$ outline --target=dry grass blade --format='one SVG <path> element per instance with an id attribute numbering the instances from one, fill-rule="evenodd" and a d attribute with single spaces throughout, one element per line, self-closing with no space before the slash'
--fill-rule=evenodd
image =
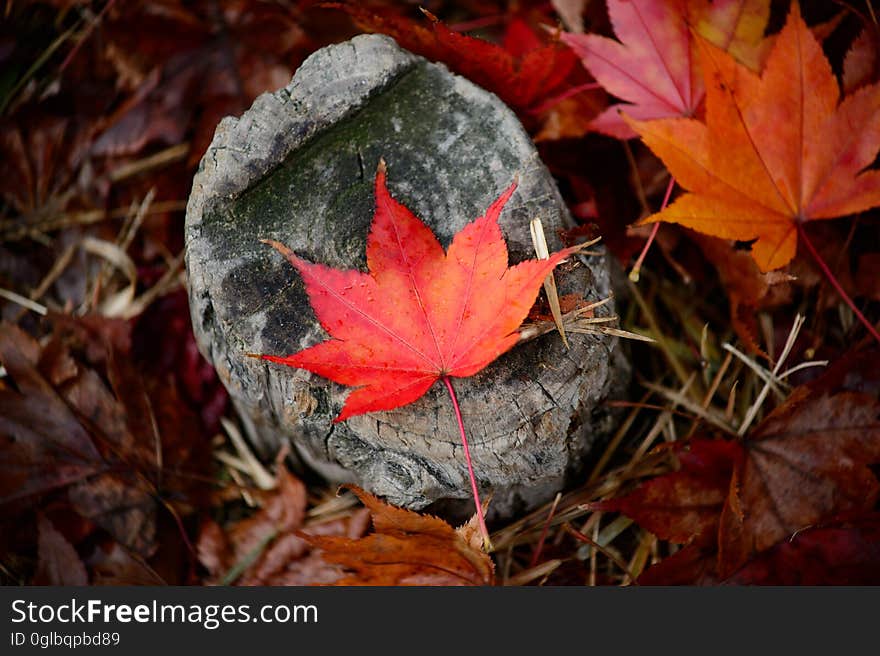
<path id="1" fill-rule="evenodd" d="M 539 579 L 544 579 L 560 567 L 563 561 L 558 559 L 552 559 L 518 573 L 505 581 L 504 585 L 513 587 L 526 585 Z"/>
<path id="2" fill-rule="evenodd" d="M 124 207 L 108 211 L 99 209 L 76 212 L 58 213 L 52 213 L 49 217 L 27 215 L 11 220 L 0 221 L 0 242 L 7 241 L 15 241 L 27 238 L 38 239 L 42 234 L 70 227 L 96 224 L 107 220 L 122 219 L 130 215 L 130 207 Z M 152 204 L 146 212 L 147 216 L 171 212 L 177 212 L 186 210 L 186 201 L 160 201 Z"/>
<path id="3" fill-rule="evenodd" d="M 595 326 L 587 325 L 583 327 L 575 327 L 570 329 L 571 333 L 594 334 L 601 334 L 639 341 L 649 342 L 653 343 L 657 341 L 650 337 L 621 329 L 611 327 Z"/>
<path id="4" fill-rule="evenodd" d="M 116 183 L 131 177 L 145 173 L 175 162 L 185 159 L 190 149 L 189 142 L 175 145 L 139 160 L 122 165 L 110 171 L 107 177 L 111 182 Z"/>
<path id="5" fill-rule="evenodd" d="M 47 315 L 47 308 L 41 304 L 37 303 L 30 299 L 10 290 L 0 288 L 0 297 L 4 298 L 38 314 L 43 315 Z"/>
<path id="6" fill-rule="evenodd" d="M 173 259 L 168 269 L 155 285 L 133 300 L 120 315 L 122 318 L 129 319 L 139 315 L 152 303 L 158 298 L 174 291 L 182 286 L 181 272 L 183 264 L 184 253 L 182 252 Z"/>
<path id="7" fill-rule="evenodd" d="M 226 458 L 221 458 L 218 452 L 217 457 L 228 464 L 235 462 L 236 468 L 249 475 L 259 489 L 268 490 L 275 488 L 277 484 L 275 477 L 266 470 L 250 449 L 237 427 L 227 417 L 222 417 L 220 422 L 239 455 L 238 459 L 226 453 Z"/>
<path id="8" fill-rule="evenodd" d="M 600 457 L 589 476 L 588 483 L 594 483 L 608 464 L 620 445 L 624 437 L 629 431 L 642 409 L 641 404 L 647 400 L 649 393 L 647 393 L 641 398 L 641 403 L 633 407 L 627 417 L 620 425 Z"/>
<path id="9" fill-rule="evenodd" d="M 543 285 L 556 327 L 566 348 L 569 347 L 564 326 L 554 274 L 552 270 L 545 279 Z M 533 218 L 530 223 L 530 231 L 532 240 L 538 259 L 549 259 L 550 255 L 543 228 L 540 218 Z"/>
<path id="10" fill-rule="evenodd" d="M 605 305 L 614 299 L 612 295 L 606 298 L 573 310 L 561 316 L 565 332 L 576 334 L 602 334 L 640 341 L 655 342 L 652 338 L 615 327 L 605 326 L 604 324 L 620 322 L 617 314 L 604 317 L 587 317 L 583 316 L 597 308 Z M 556 329 L 556 322 L 546 321 L 540 321 L 524 326 L 520 331 L 519 341 L 524 342 L 534 339 Z"/>
<path id="11" fill-rule="evenodd" d="M 653 425 L 634 452 L 627 466 L 628 467 L 634 467 L 645 455 L 653 445 L 657 438 L 666 431 L 671 424 L 674 414 L 680 404 L 678 399 L 683 398 L 697 376 L 693 374 L 673 398 L 666 398 L 672 404 L 663 410 L 657 417 Z M 651 387 L 647 385 L 649 390 L 655 392 Z"/>
<path id="12" fill-rule="evenodd" d="M 776 376 L 790 353 L 793 346 L 802 327 L 805 322 L 805 316 L 798 314 L 795 317 L 793 324 L 782 352 L 777 362 L 772 371 L 773 376 Z M 761 390 L 752 405 L 748 410 L 744 419 L 738 430 L 740 436 L 744 435 L 756 417 L 771 387 L 769 381 L 765 381 L 765 385 Z"/>
<path id="13" fill-rule="evenodd" d="M 663 386 L 651 383 L 644 383 L 645 387 L 659 394 L 668 400 L 681 406 L 707 422 L 731 435 L 737 435 L 736 430 L 730 425 L 725 420 L 710 408 L 705 408 L 680 392 Z"/>
<path id="14" fill-rule="evenodd" d="M 78 243 L 70 243 L 55 261 L 50 269 L 30 295 L 31 299 L 36 301 L 42 297 L 56 281 L 61 275 L 70 263 L 79 245 Z"/>
<path id="15" fill-rule="evenodd" d="M 725 342 L 721 347 L 727 352 L 736 357 L 748 367 L 762 380 L 769 385 L 771 390 L 781 399 L 785 397 L 788 389 L 787 384 L 775 377 L 773 373 L 766 369 L 730 344 Z M 786 388 L 784 392 L 782 388 Z"/>
<path id="16" fill-rule="evenodd" d="M 656 336 L 655 340 L 660 348 L 669 365 L 683 385 L 688 380 L 689 376 L 686 369 L 677 355 L 670 345 L 662 330 L 655 314 L 645 299 L 638 286 L 634 284 L 627 277 L 626 281 L 627 287 L 642 313 L 648 323 L 651 333 Z"/>
<path id="17" fill-rule="evenodd" d="M 820 360 L 818 361 L 809 361 L 801 363 L 790 368 L 779 374 L 778 378 L 783 379 L 801 370 L 813 367 L 823 367 L 828 365 L 830 361 L 828 360 Z"/>
<path id="18" fill-rule="evenodd" d="M 627 577 L 632 583 L 636 584 L 636 578 L 629 569 L 628 565 L 624 562 L 614 553 L 605 546 L 601 545 L 598 541 L 587 536 L 567 523 L 563 525 L 563 530 L 577 540 L 592 547 L 593 553 L 600 552 L 612 561 Z"/>
<path id="19" fill-rule="evenodd" d="M 324 501 L 318 503 L 307 511 L 307 516 L 311 519 L 320 519 L 324 522 L 329 518 L 344 514 L 354 508 L 359 506 L 359 502 L 356 496 L 351 492 L 347 490 L 339 490 L 338 492 Z"/>
<path id="20" fill-rule="evenodd" d="M 99 256 L 111 264 L 125 275 L 128 283 L 122 290 L 111 294 L 97 303 L 97 310 L 106 317 L 122 317 L 134 299 L 135 295 L 137 279 L 137 270 L 133 261 L 121 247 L 114 243 L 87 236 L 82 239 L 82 247 L 88 253 Z M 101 280 L 95 280 L 95 292 L 99 294 L 101 287 Z"/>

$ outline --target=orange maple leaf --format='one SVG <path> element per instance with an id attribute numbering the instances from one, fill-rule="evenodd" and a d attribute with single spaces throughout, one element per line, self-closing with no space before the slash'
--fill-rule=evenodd
<path id="1" fill-rule="evenodd" d="M 348 396 L 337 422 L 359 414 L 399 407 L 419 399 L 437 380 L 474 375 L 517 343 L 519 326 L 528 313 L 546 276 L 557 264 L 580 247 L 567 248 L 541 260 L 528 260 L 508 268 L 508 253 L 497 219 L 516 186 L 514 182 L 489 207 L 486 214 L 456 233 L 447 253 L 428 227 L 388 194 L 384 162 L 380 162 L 375 181 L 376 210 L 367 243 L 367 263 L 370 274 L 354 270 L 342 271 L 304 261 L 279 242 L 267 241 L 290 261 L 301 274 L 314 311 L 325 330 L 334 338 L 290 356 L 261 355 L 263 359 L 307 370 L 344 385 L 359 387 Z"/>
<path id="2" fill-rule="evenodd" d="M 327 562 L 341 567 L 345 574 L 332 585 L 492 585 L 494 581 L 494 565 L 489 555 L 480 550 L 479 532 L 474 519 L 456 529 L 439 518 L 388 505 L 357 487 L 345 486 L 357 496 L 371 512 L 375 532 L 358 539 L 334 536 L 304 536 L 307 541 L 322 550 L 322 557 Z"/>
<path id="3" fill-rule="evenodd" d="M 880 171 L 866 171 L 880 147 L 880 85 L 866 86 L 841 101 L 838 84 L 816 38 L 806 26 L 795 1 L 786 24 L 775 43 L 760 77 L 708 42 L 699 43 L 707 93 L 706 124 L 688 118 L 629 122 L 650 148 L 663 160 L 673 177 L 690 192 L 641 223 L 662 221 L 678 223 L 704 233 L 733 240 L 756 240 L 751 253 L 762 272 L 782 267 L 795 256 L 798 233 L 806 221 L 839 217 L 880 205 Z"/>
<path id="4" fill-rule="evenodd" d="M 561 34 L 562 38 L 582 60 L 583 64 L 605 89 L 626 102 L 611 106 L 592 122 L 592 129 L 624 140 L 637 136 L 619 113 L 624 110 L 632 118 L 647 120 L 694 115 L 704 99 L 704 88 L 701 76 L 696 41 L 697 33 L 757 70 L 766 49 L 762 38 L 770 13 L 770 0 L 673 0 L 647 1 L 607 0 L 607 9 L 618 41 L 595 34 Z"/>

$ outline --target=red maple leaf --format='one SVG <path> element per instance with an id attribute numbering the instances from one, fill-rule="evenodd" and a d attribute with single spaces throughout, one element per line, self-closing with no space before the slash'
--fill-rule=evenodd
<path id="1" fill-rule="evenodd" d="M 569 75 L 576 71 L 577 57 L 557 39 L 542 38 L 522 18 L 514 18 L 510 23 L 507 36 L 502 45 L 455 32 L 430 12 L 423 10 L 431 25 L 386 11 L 373 10 L 356 4 L 326 3 L 322 6 L 337 8 L 346 12 L 363 30 L 390 35 L 403 47 L 430 60 L 442 62 L 452 70 L 496 94 L 507 104 L 519 111 L 533 108 L 566 89 Z"/>
<path id="2" fill-rule="evenodd" d="M 375 183 L 376 209 L 366 248 L 369 274 L 354 270 L 338 270 L 305 261 L 277 241 L 264 240 L 285 256 L 300 272 L 318 321 L 333 338 L 289 356 L 260 355 L 263 359 L 303 369 L 357 389 L 349 395 L 335 423 L 360 414 L 399 407 L 421 398 L 438 379 L 443 379 L 455 408 L 476 507 L 486 547 L 490 546 L 463 423 L 450 377 L 466 377 L 477 373 L 519 341 L 518 328 L 527 315 L 547 274 L 561 261 L 581 247 L 563 249 L 542 260 L 528 260 L 508 268 L 508 252 L 497 220 L 516 187 L 515 181 L 490 205 L 485 214 L 459 231 L 446 252 L 430 229 L 387 192 L 384 161 L 380 161 Z"/>
<path id="3" fill-rule="evenodd" d="M 437 380 L 474 375 L 518 342 L 518 328 L 534 302 L 543 281 L 555 266 L 579 247 L 566 248 L 543 260 L 528 260 L 508 268 L 508 253 L 497 219 L 516 186 L 514 182 L 491 204 L 486 213 L 456 234 L 447 253 L 430 229 L 387 192 L 384 162 L 380 162 L 375 181 L 376 209 L 366 248 L 369 274 L 354 270 L 343 271 L 307 262 L 276 241 L 265 241 L 284 255 L 300 271 L 313 308 L 323 328 L 334 338 L 290 356 L 260 355 L 263 359 L 307 370 L 341 384 L 358 387 L 348 398 L 336 422 L 364 413 L 395 408 L 419 399 Z"/>

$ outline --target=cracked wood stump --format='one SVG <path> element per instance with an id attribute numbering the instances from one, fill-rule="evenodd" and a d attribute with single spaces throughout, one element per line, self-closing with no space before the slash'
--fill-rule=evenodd
<path id="1" fill-rule="evenodd" d="M 380 156 L 387 160 L 389 191 L 432 228 L 445 247 L 465 224 L 477 218 L 518 173 L 520 184 L 500 220 L 513 263 L 533 256 L 528 220 L 541 217 L 552 251 L 561 246 L 555 231 L 572 223 L 550 175 L 514 114 L 495 96 L 439 66 L 402 50 L 388 37 L 367 35 L 316 52 L 302 65 L 287 88 L 260 97 L 240 119 L 223 119 L 196 175 L 186 217 L 186 258 L 194 329 L 202 353 L 216 366 L 259 453 L 269 459 L 286 440 L 299 461 L 332 481 L 356 483 L 394 504 L 419 509 L 432 503 L 451 512 L 472 512 L 467 472 L 452 406 L 441 382 L 414 404 L 331 424 L 349 390 L 310 373 L 245 357 L 247 353 L 289 354 L 325 339 L 296 270 L 258 239 L 275 238 L 309 260 L 335 267 L 365 269 L 365 242 L 373 212 L 373 179 Z M 509 516 L 547 500 L 575 474 L 592 444 L 610 430 L 610 416 L 602 401 L 627 378 L 628 368 L 615 338 L 573 335 L 569 351 L 555 332 L 518 346 L 472 378 L 455 380 L 482 494 L 493 493 L 489 516 Z M 588 256 L 557 278 L 561 293 L 579 292 L 594 301 L 610 293 L 609 270 L 605 256 Z"/>

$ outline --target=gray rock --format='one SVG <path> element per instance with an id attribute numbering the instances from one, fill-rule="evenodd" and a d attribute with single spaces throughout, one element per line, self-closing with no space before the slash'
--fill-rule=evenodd
<path id="1" fill-rule="evenodd" d="M 396 504 L 419 509 L 435 501 L 472 510 L 467 472 L 452 408 L 443 385 L 438 383 L 419 401 L 393 411 L 369 414 L 332 425 L 349 390 L 306 372 L 245 357 L 247 353 L 289 354 L 325 339 L 295 270 L 259 238 L 277 239 L 307 259 L 339 268 L 365 268 L 365 242 L 373 212 L 373 179 L 379 158 L 387 160 L 389 191 L 430 225 L 445 246 L 464 225 L 478 216 L 519 173 L 519 187 L 500 218 L 513 262 L 534 256 L 527 223 L 541 216 L 552 251 L 561 246 L 555 231 L 572 223 L 554 182 L 515 116 L 497 97 L 439 66 L 402 50 L 388 37 L 367 35 L 314 52 L 285 89 L 259 97 L 242 118 L 222 120 L 195 178 L 186 216 L 186 255 L 193 325 L 201 351 L 215 365 L 260 453 L 269 458 L 286 439 L 300 460 L 333 481 L 352 481 Z M 625 379 L 627 368 L 614 338 L 574 335 L 569 351 L 553 333 L 519 346 L 473 377 L 455 380 L 481 488 L 493 493 L 491 515 L 509 515 L 549 499 L 578 467 L 594 441 L 609 430 L 609 417 L 601 404 L 612 387 Z M 562 293 L 578 291 L 593 300 L 609 295 L 609 267 L 603 256 L 591 256 L 557 277 Z"/>

